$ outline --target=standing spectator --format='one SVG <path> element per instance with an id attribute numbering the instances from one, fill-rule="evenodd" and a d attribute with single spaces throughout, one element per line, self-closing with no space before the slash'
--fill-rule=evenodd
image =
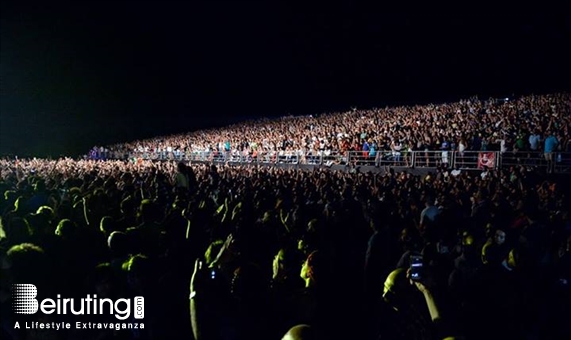
<path id="1" fill-rule="evenodd" d="M 553 155 L 558 145 L 558 141 L 554 134 L 549 130 L 546 133 L 546 138 L 544 144 L 544 156 L 547 162 L 547 171 L 548 173 L 552 173 L 554 169 L 554 162 Z"/>
<path id="2" fill-rule="evenodd" d="M 537 152 L 539 148 L 539 144 L 541 141 L 541 137 L 536 129 L 530 135 L 528 140 L 529 142 L 529 146 L 531 151 Z"/>

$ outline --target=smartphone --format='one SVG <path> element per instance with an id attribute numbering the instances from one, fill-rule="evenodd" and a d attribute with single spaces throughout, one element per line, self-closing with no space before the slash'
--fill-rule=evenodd
<path id="1" fill-rule="evenodd" d="M 412 255 L 410 258 L 410 279 L 414 281 L 418 281 L 422 279 L 423 257 L 420 255 Z"/>

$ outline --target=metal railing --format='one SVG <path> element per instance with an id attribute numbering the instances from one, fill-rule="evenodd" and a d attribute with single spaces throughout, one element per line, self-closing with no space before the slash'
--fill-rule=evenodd
<path id="1" fill-rule="evenodd" d="M 522 166 L 530 168 L 544 168 L 556 173 L 571 173 L 571 152 L 555 152 L 547 155 L 539 151 L 500 152 L 496 151 L 449 151 L 401 150 L 356 151 L 338 152 L 321 150 L 304 152 L 299 150 L 277 151 L 259 151 L 241 152 L 236 150 L 219 152 L 221 151 L 204 151 L 159 153 L 151 152 L 133 152 L 126 154 L 122 154 L 123 158 L 139 158 L 153 160 L 165 160 L 199 162 L 227 163 L 242 164 L 269 164 L 310 165 L 329 166 L 333 164 L 380 167 L 404 167 L 429 169 L 444 166 L 450 168 L 458 168 L 463 170 L 494 169 L 507 168 L 515 166 Z"/>
<path id="2" fill-rule="evenodd" d="M 457 168 L 463 170 L 480 170 L 485 168 L 494 170 L 514 166 L 523 166 L 529 168 L 543 168 L 555 173 L 571 173 L 571 152 L 555 152 L 548 156 L 541 152 L 509 152 L 501 153 L 497 151 L 463 151 L 465 152 L 443 150 L 439 151 L 418 151 L 404 150 L 392 151 L 381 150 L 373 152 L 357 151 L 348 151 L 343 159 L 348 160 L 339 164 L 350 164 L 354 165 L 384 167 L 382 166 L 399 167 L 424 168 L 430 169 L 443 166 L 449 168 Z M 548 157 L 552 160 L 550 164 Z"/>

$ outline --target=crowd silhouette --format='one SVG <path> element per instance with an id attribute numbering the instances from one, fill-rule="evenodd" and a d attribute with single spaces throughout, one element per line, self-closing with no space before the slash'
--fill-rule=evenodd
<path id="1" fill-rule="evenodd" d="M 503 100 L 480 101 L 475 98 L 457 103 L 354 111 L 311 117 L 293 117 L 249 122 L 219 129 L 98 148 L 92 158 L 118 158 L 114 159 L 1 159 L 0 164 L 1 263 L 0 291 L 2 339 L 360 339 L 569 339 L 571 332 L 565 323 L 571 313 L 571 227 L 568 177 L 519 166 L 495 170 L 454 172 L 441 168 L 424 175 L 389 170 L 385 173 L 283 168 L 267 166 L 125 159 L 119 154 L 138 149 L 159 153 L 170 147 L 188 152 L 203 149 L 248 152 L 264 149 L 305 150 L 363 148 L 364 142 L 390 146 L 394 139 L 418 148 L 441 148 L 444 140 L 451 147 L 481 150 L 503 147 L 521 150 L 546 149 L 547 137 L 554 136 L 553 149 L 562 151 L 569 146 L 570 102 L 568 93 Z M 145 296 L 144 330 L 77 330 L 15 329 L 10 290 L 13 283 L 34 283 L 43 296 L 96 294 L 107 297 Z M 420 257 L 423 269 L 411 275 L 411 259 Z M 42 322 L 58 321 L 58 315 L 41 315 Z"/>

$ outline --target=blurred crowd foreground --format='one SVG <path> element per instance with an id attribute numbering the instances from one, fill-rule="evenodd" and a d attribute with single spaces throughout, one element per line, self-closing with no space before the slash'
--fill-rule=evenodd
<path id="1" fill-rule="evenodd" d="M 148 161 L 1 160 L 0 203 L 2 233 L 1 311 L 2 339 L 281 339 L 445 339 L 569 339 L 570 332 L 565 323 L 571 304 L 569 291 L 571 238 L 568 178 L 518 167 L 482 172 L 464 171 L 454 175 L 441 171 L 422 176 L 388 171 L 384 174 L 334 171 L 326 169 L 301 170 L 272 167 L 193 164 Z M 112 298 L 144 296 L 146 305 L 144 320 L 127 319 L 121 323 L 144 322 L 144 329 L 111 330 L 107 329 L 14 329 L 15 321 L 29 320 L 45 322 L 84 321 L 86 316 L 48 314 L 23 316 L 12 311 L 11 284 L 31 283 L 38 287 L 38 298 L 61 296 L 83 298 L 88 294 Z"/>

